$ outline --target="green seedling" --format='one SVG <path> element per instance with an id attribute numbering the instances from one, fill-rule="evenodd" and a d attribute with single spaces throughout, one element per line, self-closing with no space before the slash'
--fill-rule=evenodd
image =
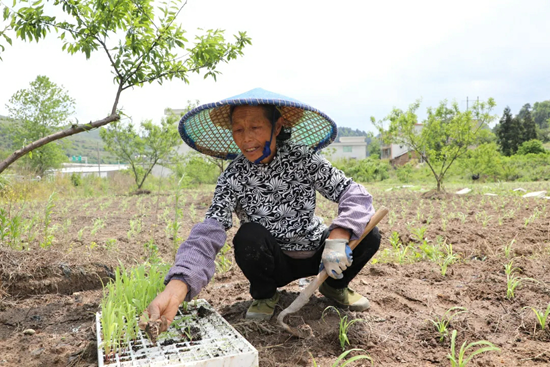
<path id="1" fill-rule="evenodd" d="M 230 249 L 230 246 L 226 243 L 222 248 L 218 254 L 217 254 L 215 262 L 216 270 L 218 273 L 222 274 L 230 270 L 232 266 L 232 262 L 228 255 L 227 254 Z"/>
<path id="2" fill-rule="evenodd" d="M 446 311 L 444 315 L 440 318 L 436 318 L 433 320 L 429 320 L 435 327 L 439 333 L 440 337 L 439 341 L 442 342 L 447 337 L 448 333 L 448 327 L 453 318 L 460 314 L 467 312 L 467 308 L 455 306 L 451 308 Z"/>
<path id="3" fill-rule="evenodd" d="M 354 356 L 346 360 L 345 359 L 351 352 L 358 351 L 365 352 L 365 350 L 356 348 L 357 349 L 351 349 L 342 353 L 336 360 L 331 367 L 344 367 L 351 363 L 355 362 L 359 360 L 363 360 L 365 359 L 370 361 L 372 366 L 374 364 L 372 359 L 369 355 L 365 354 Z M 309 353 L 312 359 L 313 365 L 315 367 L 319 367 L 316 362 L 310 351 Z"/>
<path id="4" fill-rule="evenodd" d="M 550 314 L 550 304 L 548 304 L 546 311 L 539 311 L 533 307 L 529 307 L 527 306 L 523 308 L 530 308 L 534 313 L 536 317 L 541 330 L 545 330 L 548 325 L 547 321 Z"/>
<path id="5" fill-rule="evenodd" d="M 141 218 L 138 217 L 137 219 L 133 220 L 131 219 L 129 222 L 130 226 L 130 230 L 127 232 L 127 236 L 129 240 L 134 236 L 139 234 L 141 232 L 142 226 Z"/>
<path id="6" fill-rule="evenodd" d="M 117 239 L 111 238 L 106 240 L 105 246 L 108 251 L 114 250 L 117 246 Z"/>
<path id="7" fill-rule="evenodd" d="M 393 231 L 389 238 L 390 243 L 392 246 L 394 250 L 398 250 L 401 244 L 399 236 L 399 233 L 395 231 Z"/>
<path id="8" fill-rule="evenodd" d="M 93 237 L 99 230 L 100 229 L 105 227 L 105 223 L 103 219 L 99 218 L 95 218 L 93 222 L 93 227 L 90 233 Z"/>
<path id="9" fill-rule="evenodd" d="M 443 256 L 438 259 L 438 264 L 440 267 L 441 275 L 445 277 L 447 270 L 448 266 L 454 263 L 455 263 L 458 258 L 458 256 L 454 255 L 452 248 L 452 244 L 445 245 L 446 256 L 443 257 Z"/>
<path id="10" fill-rule="evenodd" d="M 506 258 L 510 258 L 512 246 L 514 244 L 515 240 L 515 238 L 508 244 L 504 245 L 503 249 Z"/>
<path id="11" fill-rule="evenodd" d="M 146 308 L 149 303 L 156 297 L 157 293 L 164 289 L 164 275 L 168 270 L 169 266 L 162 264 L 147 264 L 128 270 L 121 265 L 115 269 L 115 280 L 105 285 L 103 291 L 103 298 L 101 304 L 101 317 L 103 344 L 107 356 L 119 351 L 121 343 L 136 339 L 139 331 L 138 317 Z"/>
<path id="12" fill-rule="evenodd" d="M 485 340 L 473 342 L 467 345 L 466 346 L 466 342 L 463 343 L 457 355 L 456 350 L 456 339 L 457 331 L 453 329 L 451 337 L 451 353 L 447 356 L 451 362 L 451 367 L 465 367 L 472 359 L 474 357 L 479 354 L 491 351 L 499 351 L 500 349 L 490 342 Z M 466 352 L 472 348 L 476 347 L 479 346 L 484 346 L 477 349 L 472 352 L 466 357 Z"/>
<path id="13" fill-rule="evenodd" d="M 322 312 L 322 318 L 324 322 L 325 313 L 332 309 L 338 314 L 339 319 L 339 341 L 343 351 L 345 350 L 345 346 L 350 344 L 348 336 L 348 332 L 349 328 L 355 323 L 365 321 L 362 319 L 358 319 L 348 320 L 348 315 L 343 316 L 338 309 L 333 306 L 329 306 Z"/>
<path id="14" fill-rule="evenodd" d="M 423 227 L 415 228 L 410 228 L 410 230 L 415 240 L 421 243 L 425 242 L 425 235 L 428 228 L 426 227 L 428 226 L 421 226 Z"/>
<path id="15" fill-rule="evenodd" d="M 467 215 L 461 212 L 459 212 L 458 211 L 457 216 L 461 221 L 462 224 L 464 224 L 467 218 Z"/>
<path id="16" fill-rule="evenodd" d="M 82 228 L 78 231 L 78 232 L 77 236 L 79 241 L 82 241 L 83 235 L 84 230 L 88 227 L 86 226 Z"/>
<path id="17" fill-rule="evenodd" d="M 519 269 L 513 267 L 513 260 L 512 260 L 507 264 L 505 266 L 505 273 L 507 277 L 507 298 L 510 299 L 514 298 L 515 294 L 515 290 L 522 282 L 522 278 L 518 277 L 516 273 Z"/>

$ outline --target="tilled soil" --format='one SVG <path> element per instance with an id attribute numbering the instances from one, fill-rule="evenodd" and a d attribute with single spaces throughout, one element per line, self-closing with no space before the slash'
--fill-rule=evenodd
<path id="1" fill-rule="evenodd" d="M 527 306 L 545 310 L 550 301 L 550 216 L 544 199 L 525 199 L 510 191 L 494 196 L 475 194 L 463 197 L 451 195 L 441 200 L 426 199 L 420 193 L 405 189 L 388 191 L 372 189 L 376 206 L 384 205 L 392 211 L 379 226 L 383 239 L 381 250 L 352 283 L 353 288 L 370 299 L 371 310 L 361 313 L 340 311 L 350 319 L 363 319 L 350 327 L 348 348 L 360 348 L 371 356 L 375 366 L 449 366 L 450 330 L 457 330 L 458 347 L 465 341 L 489 340 L 502 350 L 475 356 L 470 365 L 485 366 L 550 366 L 550 332 L 537 327 L 533 312 Z M 95 331 L 95 314 L 102 296 L 101 285 L 111 277 L 120 260 L 125 266 L 143 262 L 149 256 L 158 256 L 169 262 L 173 257 L 173 240 L 164 228 L 174 212 L 172 196 L 109 197 L 93 199 L 59 200 L 52 221 L 58 227 L 53 246 L 42 250 L 37 239 L 30 245 L 31 251 L 10 249 L 4 246 L 0 250 L 1 299 L 0 304 L 0 366 L 97 366 L 97 350 Z M 278 326 L 275 318 L 269 322 L 244 321 L 243 316 L 250 302 L 247 281 L 234 263 L 229 271 L 217 275 L 200 296 L 205 299 L 259 350 L 260 366 L 313 366 L 313 360 L 320 366 L 330 366 L 342 352 L 338 339 L 338 315 L 332 311 L 322 312 L 332 303 L 318 293 L 299 312 L 288 317 L 287 322 L 294 326 L 309 324 L 315 336 L 308 339 L 297 339 Z M 449 267 L 446 276 L 442 276 L 438 265 L 412 252 L 398 263 L 388 239 L 395 230 L 401 243 L 417 249 L 420 242 L 414 233 L 423 227 L 428 245 L 445 240 L 460 259 Z M 202 218 L 211 198 L 211 191 L 187 191 L 179 237 L 186 238 L 193 224 Z M 463 307 L 468 310 L 451 320 L 448 335 L 442 342 L 431 322 L 452 307 Z M 512 259 L 518 276 L 537 280 L 526 280 L 516 289 L 514 298 L 507 299 L 504 265 Z M 292 303 L 300 289 L 297 281 L 282 289 L 280 310 Z M 328 223 L 336 214 L 336 205 L 320 198 L 317 212 Z M 93 232 L 98 217 L 105 225 Z M 235 232 L 234 227 L 228 234 L 228 244 Z M 503 246 L 511 244 L 507 258 Z M 33 335 L 24 334 L 27 329 L 35 330 Z M 37 210 L 42 203 L 37 203 L 31 210 Z M 140 222 L 141 229 L 136 231 L 136 221 Z"/>

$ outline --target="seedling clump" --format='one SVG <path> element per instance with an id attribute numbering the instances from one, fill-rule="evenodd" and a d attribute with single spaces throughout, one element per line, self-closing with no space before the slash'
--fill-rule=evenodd
<path id="1" fill-rule="evenodd" d="M 101 323 L 104 348 L 107 358 L 119 351 L 120 345 L 136 338 L 139 332 L 138 315 L 142 314 L 148 305 L 164 287 L 164 276 L 168 269 L 168 265 L 160 264 L 147 264 L 128 270 L 121 265 L 115 270 L 115 280 L 105 285 L 103 291 L 103 298 L 101 304 Z M 144 320 L 147 324 L 146 332 L 154 344 L 162 328 L 164 320 Z"/>

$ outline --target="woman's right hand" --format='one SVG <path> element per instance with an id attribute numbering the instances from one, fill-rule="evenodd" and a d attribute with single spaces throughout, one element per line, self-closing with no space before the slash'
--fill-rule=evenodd
<path id="1" fill-rule="evenodd" d="M 177 313 L 178 308 L 183 302 L 188 292 L 187 284 L 179 280 L 171 280 L 166 286 L 164 291 L 158 294 L 156 298 L 151 302 L 144 314 L 147 314 L 150 321 L 158 321 L 163 315 L 168 322 L 166 326 L 161 328 L 160 332 L 164 332 L 173 321 Z"/>

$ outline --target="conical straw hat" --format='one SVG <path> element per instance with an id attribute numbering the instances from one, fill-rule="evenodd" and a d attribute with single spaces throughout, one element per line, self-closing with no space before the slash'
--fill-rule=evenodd
<path id="1" fill-rule="evenodd" d="M 182 117 L 179 124 L 179 132 L 183 140 L 192 148 L 202 153 L 215 157 L 225 159 L 234 159 L 240 152 L 232 137 L 230 114 L 231 106 L 248 105 L 275 105 L 284 119 L 283 127 L 291 131 L 291 142 L 312 147 L 317 151 L 327 146 L 336 138 L 337 130 L 335 122 L 319 110 L 288 97 L 259 88 L 256 88 L 245 93 L 216 102 L 202 105 L 195 108 Z"/>

